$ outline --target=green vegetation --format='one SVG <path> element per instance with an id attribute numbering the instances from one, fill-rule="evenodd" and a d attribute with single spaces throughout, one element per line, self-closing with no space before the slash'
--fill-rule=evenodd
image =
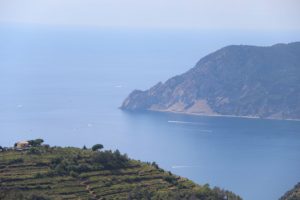
<path id="1" fill-rule="evenodd" d="M 41 144 L 45 141 L 42 139 L 36 139 L 34 140 L 30 140 L 28 141 L 29 145 L 34 146 L 32 147 L 41 146 Z"/>
<path id="2" fill-rule="evenodd" d="M 105 147 L 101 144 L 95 144 L 92 148 L 93 151 L 95 151 L 103 149 Z"/>
<path id="3" fill-rule="evenodd" d="M 300 183 L 299 183 L 295 185 L 293 189 L 285 193 L 284 196 L 283 196 L 278 200 L 300 200 Z"/>
<path id="4" fill-rule="evenodd" d="M 38 142 L 33 142 L 28 150 L 19 151 L 10 149 L 0 152 L 0 199 L 11 199 L 16 200 L 21 199 L 36 200 L 84 199 L 88 200 L 99 199 L 137 199 L 152 199 L 156 200 L 163 199 L 190 199 L 213 200 L 241 200 L 241 198 L 231 192 L 216 188 L 211 188 L 207 185 L 200 186 L 184 178 L 173 175 L 169 172 L 165 172 L 155 163 L 145 163 L 130 159 L 126 155 L 122 154 L 118 151 L 97 151 L 102 148 L 82 149 L 71 147 L 50 147 Z"/>

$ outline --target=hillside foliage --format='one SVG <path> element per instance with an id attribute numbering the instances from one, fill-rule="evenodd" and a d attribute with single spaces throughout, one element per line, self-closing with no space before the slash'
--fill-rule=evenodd
<path id="1" fill-rule="evenodd" d="M 24 200 L 79 199 L 93 200 L 98 199 L 106 200 L 111 199 L 152 199 L 156 200 L 163 199 L 186 199 L 217 200 L 241 200 L 241 198 L 231 192 L 223 190 L 219 188 L 212 188 L 207 185 L 200 186 L 184 178 L 172 174 L 163 170 L 155 163 L 146 163 L 130 159 L 125 154 L 121 154 L 118 150 L 114 151 L 107 150 L 103 151 L 95 151 L 87 148 L 83 149 L 71 147 L 51 147 L 47 145 L 30 146 L 29 150 L 19 151 L 10 148 L 0 152 L 0 199 Z"/>

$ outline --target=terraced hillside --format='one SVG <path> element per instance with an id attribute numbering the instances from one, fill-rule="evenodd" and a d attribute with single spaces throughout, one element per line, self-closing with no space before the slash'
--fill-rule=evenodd
<path id="1" fill-rule="evenodd" d="M 0 152 L 0 199 L 37 199 L 41 200 L 46 199 L 104 199 L 186 199 L 221 200 L 225 199 L 232 200 L 240 200 L 241 198 L 231 192 L 222 190 L 218 188 L 211 188 L 207 185 L 201 186 L 194 183 L 186 179 L 174 175 L 161 169 L 154 163 L 145 163 L 131 159 L 117 151 L 94 151 L 90 149 L 82 149 L 70 147 L 65 148 L 59 147 L 39 146 L 37 147 L 31 147 L 26 150 L 19 151 L 11 149 Z"/>

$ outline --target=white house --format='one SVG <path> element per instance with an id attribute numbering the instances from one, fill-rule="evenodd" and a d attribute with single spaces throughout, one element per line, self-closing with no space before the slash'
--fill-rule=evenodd
<path id="1" fill-rule="evenodd" d="M 15 146 L 16 149 L 25 149 L 29 147 L 29 142 L 27 141 L 20 141 L 16 143 Z"/>

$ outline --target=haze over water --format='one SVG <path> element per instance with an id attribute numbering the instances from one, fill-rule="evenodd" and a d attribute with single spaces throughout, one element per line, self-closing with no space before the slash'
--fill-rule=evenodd
<path id="1" fill-rule="evenodd" d="M 82 147 L 84 145 L 90 146 L 96 143 L 101 143 L 108 149 L 119 149 L 133 158 L 145 161 L 155 161 L 163 168 L 190 179 L 200 184 L 208 183 L 213 186 L 219 186 L 239 194 L 246 200 L 270 200 L 278 198 L 300 180 L 300 122 L 231 118 L 201 117 L 152 113 L 127 113 L 118 109 L 122 102 L 133 89 L 146 89 L 160 81 L 164 81 L 191 68 L 201 57 L 224 46 L 233 44 L 270 45 L 280 42 L 300 41 L 299 35 L 286 32 L 277 33 L 271 32 L 196 31 L 180 30 L 124 30 L 114 29 L 106 30 L 88 29 L 84 30 L 46 27 L 42 28 L 26 27 L 1 26 L 0 31 L 0 128 L 1 146 L 11 146 L 15 141 L 41 137 L 48 143 L 53 145 Z"/>

